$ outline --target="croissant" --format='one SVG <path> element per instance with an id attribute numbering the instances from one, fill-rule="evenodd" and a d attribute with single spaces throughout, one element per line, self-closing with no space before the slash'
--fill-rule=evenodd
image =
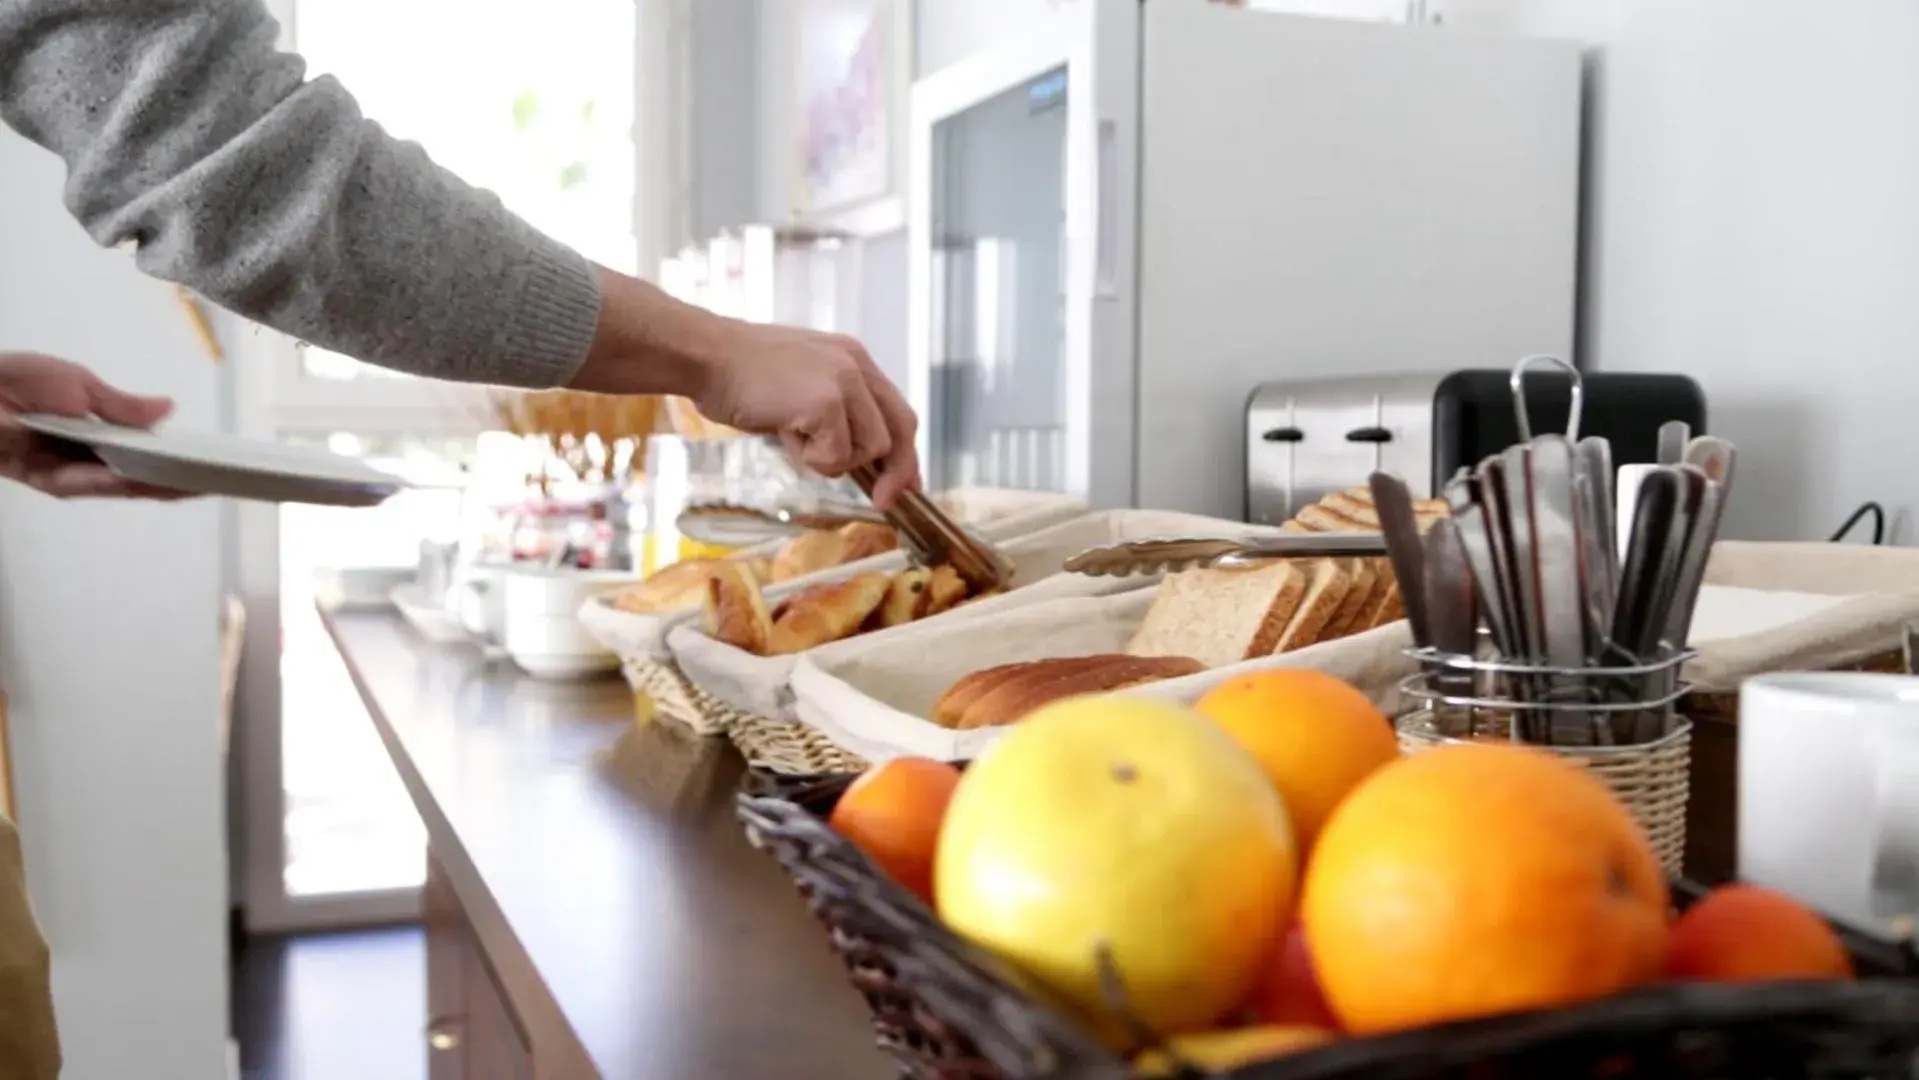
<path id="1" fill-rule="evenodd" d="M 907 624 L 924 616 L 932 598 L 928 587 L 933 572 L 923 567 L 912 567 L 894 574 L 884 599 L 873 617 L 878 629 Z"/>
<path id="2" fill-rule="evenodd" d="M 760 585 L 750 566 L 723 561 L 716 566 L 707 582 L 707 591 L 702 613 L 702 630 L 710 637 L 755 654 L 766 654 L 774 627 Z"/>
<path id="3" fill-rule="evenodd" d="M 770 656 L 796 653 L 845 638 L 856 632 L 885 599 L 891 584 L 891 575 L 883 572 L 868 572 L 849 579 L 812 589 L 789 600 L 767 638 L 765 652 Z"/>

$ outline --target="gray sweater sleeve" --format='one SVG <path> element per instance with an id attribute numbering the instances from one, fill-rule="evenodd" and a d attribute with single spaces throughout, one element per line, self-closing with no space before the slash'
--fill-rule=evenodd
<path id="1" fill-rule="evenodd" d="M 394 140 L 361 114 L 348 92 L 330 76 L 306 81 L 303 60 L 276 50 L 277 26 L 257 0 L 0 0 L 0 119 L 67 163 L 66 206 L 101 245 L 135 244 L 141 270 L 189 286 L 235 312 L 317 344 L 380 365 L 443 379 L 527 386 L 558 386 L 569 379 L 588 351 L 601 305 L 596 273 L 581 255 L 535 230 L 485 193 L 432 163 L 418 145 Z"/>

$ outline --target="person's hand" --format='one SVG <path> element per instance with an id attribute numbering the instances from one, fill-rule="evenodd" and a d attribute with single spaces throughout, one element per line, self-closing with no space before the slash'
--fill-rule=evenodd
<path id="1" fill-rule="evenodd" d="M 589 354 L 569 385 L 578 390 L 621 394 L 673 394 L 690 398 L 707 419 L 750 433 L 777 435 L 796 462 L 826 476 L 839 476 L 858 466 L 876 462 L 881 476 L 872 497 L 882 509 L 920 482 L 916 446 L 917 420 L 897 388 L 885 377 L 858 342 L 846 336 L 725 318 L 670 298 L 650 285 L 611 271 L 601 271 L 603 311 Z"/>
<path id="2" fill-rule="evenodd" d="M 0 477 L 21 482 L 55 497 L 180 498 L 180 493 L 127 480 L 116 475 L 95 459 L 77 460 L 54 443 L 17 425 L 15 416 L 37 413 L 79 418 L 91 416 L 119 425 L 148 428 L 172 412 L 172 402 L 166 398 L 135 395 L 113 388 L 85 367 L 44 355 L 0 352 Z"/>
<path id="3" fill-rule="evenodd" d="M 881 372 L 860 343 L 849 337 L 784 326 L 740 323 L 725 362 L 713 365 L 690 397 L 703 416 L 743 431 L 778 434 L 792 459 L 825 476 L 837 476 L 870 461 L 879 465 L 879 481 L 873 494 L 875 503 L 885 509 L 904 491 L 919 487 L 919 466 L 916 449 L 917 419 L 896 386 Z"/>

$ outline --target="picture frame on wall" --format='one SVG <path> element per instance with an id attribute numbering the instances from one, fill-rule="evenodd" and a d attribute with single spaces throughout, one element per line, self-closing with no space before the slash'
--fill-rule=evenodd
<path id="1" fill-rule="evenodd" d="M 796 11 L 795 118 L 792 170 L 795 220 L 813 227 L 855 235 L 872 235 L 899 230 L 905 223 L 903 192 L 906 170 L 907 114 L 913 70 L 912 0 L 793 0 Z"/>

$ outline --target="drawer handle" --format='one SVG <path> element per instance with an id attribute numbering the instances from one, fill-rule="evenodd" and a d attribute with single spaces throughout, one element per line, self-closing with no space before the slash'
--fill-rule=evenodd
<path id="1" fill-rule="evenodd" d="M 1374 426 L 1359 428 L 1348 432 L 1345 437 L 1348 442 L 1382 444 L 1392 441 L 1392 433 L 1388 428 Z"/>
<path id="2" fill-rule="evenodd" d="M 1296 443 L 1303 440 L 1304 434 L 1300 429 L 1293 427 L 1269 429 L 1260 436 L 1265 442 L 1277 442 Z"/>
<path id="3" fill-rule="evenodd" d="M 430 1049 L 437 1052 L 450 1052 L 458 1050 L 461 1044 L 461 1025 L 455 1020 L 440 1020 L 429 1023 L 426 1028 L 427 1042 Z"/>

